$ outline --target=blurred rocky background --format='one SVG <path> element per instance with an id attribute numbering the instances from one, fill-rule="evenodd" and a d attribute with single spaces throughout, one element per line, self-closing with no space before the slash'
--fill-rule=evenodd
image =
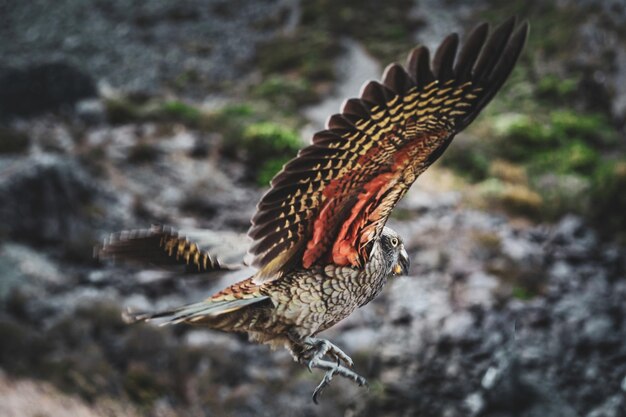
<path id="1" fill-rule="evenodd" d="M 346 0 L 201 0 L 136 2 L 129 0 L 4 0 L 0 2 L 0 390 L 0 415 L 9 417 L 106 416 L 353 416 L 626 417 L 626 5 L 623 0 L 481 1 L 391 0 L 387 2 Z M 151 310 L 199 300 L 250 271 L 215 277 L 176 277 L 168 273 L 100 263 L 92 257 L 92 248 L 110 232 L 162 223 L 181 229 L 230 260 L 239 260 L 246 251 L 248 222 L 272 175 L 281 167 L 365 80 L 379 78 L 385 63 L 401 60 L 418 41 L 433 47 L 450 31 L 464 33 L 480 21 L 499 22 L 513 13 L 531 21 L 531 35 L 522 59 L 501 93 L 435 166 L 422 176 L 394 214 L 391 225 L 403 235 L 413 261 L 410 277 L 392 280 L 383 295 L 326 334 L 355 358 L 357 369 L 371 382 L 369 391 L 337 379 L 325 392 L 320 406 L 313 406 L 309 396 L 321 376 L 293 363 L 287 353 L 249 344 L 244 338 L 188 327 L 126 326 L 119 317 L 124 308 Z"/>

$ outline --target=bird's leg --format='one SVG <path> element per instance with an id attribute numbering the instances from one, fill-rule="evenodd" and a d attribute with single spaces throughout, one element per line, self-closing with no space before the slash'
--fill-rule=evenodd
<path id="1" fill-rule="evenodd" d="M 308 337 L 303 341 L 303 343 L 312 347 L 309 351 L 311 356 L 307 364 L 310 371 L 312 369 L 314 361 L 320 360 L 327 355 L 337 360 L 337 363 L 342 362 L 348 367 L 352 368 L 354 364 L 351 358 L 337 346 L 325 339 L 314 338 L 312 337 Z"/>
<path id="2" fill-rule="evenodd" d="M 307 366 L 309 370 L 316 368 L 326 371 L 324 377 L 313 393 L 312 399 L 317 405 L 319 396 L 325 387 L 329 385 L 335 375 L 339 375 L 355 382 L 360 386 L 367 385 L 366 379 L 340 363 L 342 360 L 347 366 L 353 367 L 353 360 L 339 348 L 325 339 L 320 339 L 311 337 L 299 338 L 297 334 L 290 334 L 290 343 L 286 346 L 295 360 Z M 335 359 L 335 361 L 322 360 L 325 355 Z"/>
<path id="3" fill-rule="evenodd" d="M 318 359 L 312 364 L 309 362 L 307 366 L 324 370 L 326 370 L 324 377 L 314 391 L 312 397 L 314 403 L 318 404 L 318 399 L 325 387 L 329 385 L 335 375 L 339 375 L 352 380 L 360 386 L 367 385 L 366 379 L 353 371 L 337 363 Z"/>
<path id="4" fill-rule="evenodd" d="M 348 355 L 335 345 L 327 340 L 310 337 L 306 337 L 298 346 L 298 354 L 293 349 L 291 354 L 296 353 L 294 356 L 299 362 L 305 364 L 310 371 L 314 368 L 320 369 L 326 371 L 324 377 L 314 391 L 312 398 L 315 403 L 318 404 L 318 399 L 325 387 L 329 385 L 335 375 L 340 375 L 355 382 L 360 386 L 367 385 L 366 379 L 360 375 L 348 368 L 353 366 L 353 361 Z M 326 356 L 334 358 L 334 362 L 322 359 Z M 348 367 L 341 365 L 341 361 L 348 366 Z"/>

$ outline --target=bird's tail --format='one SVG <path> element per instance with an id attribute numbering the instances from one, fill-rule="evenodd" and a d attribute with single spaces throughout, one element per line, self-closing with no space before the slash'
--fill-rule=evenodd
<path id="1" fill-rule="evenodd" d="M 237 331 L 236 323 L 242 322 L 246 322 L 245 316 L 251 314 L 252 310 L 247 307 L 256 306 L 253 310 L 257 311 L 264 304 L 270 302 L 268 296 L 259 295 L 245 298 L 228 299 L 210 298 L 204 301 L 161 312 L 151 313 L 143 313 L 133 312 L 129 310 L 123 313 L 123 318 L 126 323 L 147 322 L 157 321 L 160 326 L 179 323 L 200 324 L 213 328 L 229 331 Z"/>

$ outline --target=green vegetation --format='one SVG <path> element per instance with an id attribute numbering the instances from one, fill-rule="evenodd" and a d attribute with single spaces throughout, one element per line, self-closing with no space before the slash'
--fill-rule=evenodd
<path id="1" fill-rule="evenodd" d="M 626 158 L 601 165 L 594 173 L 592 178 L 591 195 L 591 200 L 594 204 L 590 204 L 588 211 L 591 218 L 601 229 L 609 233 L 618 233 L 622 242 L 626 242 L 626 192 Z"/>
<path id="2" fill-rule="evenodd" d="M 357 0 L 315 0 L 303 3 L 302 23 L 304 30 L 316 31 L 329 33 L 335 40 L 343 36 L 348 36 L 359 41 L 377 58 L 384 63 L 392 62 L 401 59 L 404 63 L 405 55 L 414 45 L 413 33 L 420 23 L 412 17 L 411 11 L 414 6 L 414 2 L 410 0 L 393 0 L 385 2 L 384 6 L 376 2 L 365 2 Z"/>
<path id="3" fill-rule="evenodd" d="M 175 122 L 213 135 L 224 156 L 244 160 L 249 168 L 250 179 L 261 185 L 267 185 L 269 181 L 288 159 L 294 157 L 302 145 L 297 129 L 301 123 L 300 119 L 290 114 L 282 114 L 265 102 L 253 102 L 228 104 L 218 110 L 208 111 L 181 101 L 154 98 L 147 100 L 135 100 L 125 97 L 106 100 L 109 119 L 115 123 L 155 122 L 159 124 L 161 130 Z M 158 147 L 148 142 L 141 142 L 130 149 L 129 160 L 136 163 L 146 163 L 154 161 L 159 155 Z M 292 100 L 293 98 L 280 89 L 284 80 L 275 79 L 277 86 L 267 82 L 259 87 L 258 94 L 273 100 Z"/>
<path id="4" fill-rule="evenodd" d="M 260 185 L 267 185 L 271 179 L 282 167 L 288 160 L 295 156 L 301 146 L 301 142 L 298 134 L 294 131 L 272 123 L 266 122 L 263 122 L 249 125 L 244 131 L 242 139 L 242 143 L 251 155 L 250 161 L 256 169 L 256 182 Z"/>
<path id="5" fill-rule="evenodd" d="M 301 142 L 297 133 L 291 130 L 270 122 L 262 122 L 249 125 L 244 131 L 242 139 L 242 144 L 247 148 L 254 152 L 255 158 L 259 158 L 264 160 L 282 154 L 294 155 L 300 147 Z"/>
<path id="6" fill-rule="evenodd" d="M 257 184 L 261 186 L 267 186 L 271 180 L 282 168 L 292 157 L 279 157 L 277 158 L 272 158 L 264 162 L 259 169 L 256 179 L 257 179 Z"/>
<path id="7" fill-rule="evenodd" d="M 201 110 L 191 105 L 182 102 L 180 101 L 172 100 L 164 102 L 157 111 L 163 118 L 167 119 L 169 118 L 173 120 L 184 122 L 190 125 L 196 125 L 201 121 L 203 114 Z"/>
<path id="8" fill-rule="evenodd" d="M 523 301 L 526 301 L 531 299 L 537 294 L 534 294 L 526 288 L 519 286 L 514 286 L 512 289 L 512 296 Z"/>
<path id="9" fill-rule="evenodd" d="M 336 78 L 335 58 L 342 52 L 341 39 L 348 37 L 354 39 L 363 44 L 369 52 L 385 64 L 394 61 L 404 62 L 407 53 L 414 45 L 413 33 L 419 23 L 412 16 L 410 12 L 414 5 L 413 0 L 392 0 L 385 3 L 383 14 L 379 3 L 354 0 L 313 0 L 302 3 L 301 24 L 293 31 L 278 37 L 261 46 L 258 52 L 258 64 L 266 81 L 252 89 L 252 95 L 258 98 L 266 99 L 288 112 L 305 105 L 318 101 L 327 94 Z"/>
<path id="10" fill-rule="evenodd" d="M 478 183 L 478 195 L 487 201 L 482 206 L 497 207 L 516 215 L 521 215 L 539 220 L 554 220 L 568 211 L 600 219 L 597 201 L 613 201 L 603 206 L 607 215 L 620 217 L 614 207 L 624 203 L 612 199 L 619 177 L 613 167 L 618 166 L 616 158 L 624 150 L 619 140 L 619 133 L 606 116 L 596 113 L 577 112 L 566 108 L 550 109 L 538 99 L 536 109 L 522 113 L 487 114 L 470 132 L 481 135 L 481 140 L 474 139 L 463 145 L 454 144 L 442 162 L 470 182 Z"/>
<path id="11" fill-rule="evenodd" d="M 250 104 L 235 104 L 226 106 L 208 115 L 203 124 L 203 129 L 220 135 L 222 151 L 225 156 L 245 160 L 248 167 L 250 176 L 257 184 L 265 186 L 269 181 L 281 168 L 286 161 L 294 157 L 303 144 L 296 130 L 299 120 L 289 117 L 283 117 L 262 106 L 254 107 Z M 273 116 L 275 122 L 267 121 Z"/>
<path id="12" fill-rule="evenodd" d="M 578 51 L 575 47 L 579 34 L 576 28 L 589 17 L 587 6 L 565 5 L 535 1 L 515 1 L 505 3 L 493 1 L 474 20 L 501 21 L 514 14 L 532 22 L 528 44 L 509 81 L 468 131 L 468 135 L 459 137 L 442 159 L 442 163 L 467 181 L 476 184 L 469 196 L 471 201 L 483 208 L 495 208 L 539 221 L 554 221 L 566 213 L 581 214 L 614 237 L 617 230 L 626 230 L 626 203 L 623 194 L 625 180 L 622 171 L 626 150 L 626 143 L 617 123 L 611 119 L 608 105 L 598 101 L 602 87 L 585 81 L 586 73 L 575 67 Z M 554 25 L 556 17 L 562 24 Z"/>
<path id="13" fill-rule="evenodd" d="M 152 100 L 136 99 L 129 97 L 119 97 L 115 98 L 110 98 L 105 101 L 109 121 L 114 124 L 120 124 L 141 121 L 149 121 L 174 122 L 183 123 L 191 127 L 199 127 L 205 118 L 205 112 L 195 106 L 176 100 L 168 100 L 164 101 L 158 98 L 150 99 Z"/>
<path id="14" fill-rule="evenodd" d="M 549 74 L 540 79 L 537 85 L 537 95 L 542 98 L 550 100 L 551 99 L 565 100 L 574 97 L 578 87 L 579 79 L 573 78 L 567 78 L 563 79 L 553 74 Z"/>
<path id="15" fill-rule="evenodd" d="M 301 26 L 297 32 L 277 38 L 266 44 L 260 46 L 257 54 L 260 68 L 265 78 L 264 82 L 252 88 L 251 95 L 265 99 L 280 106 L 281 111 L 292 112 L 297 108 L 318 101 L 330 91 L 331 83 L 336 79 L 335 68 L 335 59 L 341 51 L 339 44 L 330 34 L 322 30 L 310 30 Z"/>
<path id="16" fill-rule="evenodd" d="M 254 97 L 265 100 L 277 105 L 283 109 L 294 109 L 301 105 L 312 104 L 318 99 L 318 95 L 313 89 L 311 82 L 302 78 L 276 75 L 272 75 L 260 84 L 254 87 L 251 92 Z"/>

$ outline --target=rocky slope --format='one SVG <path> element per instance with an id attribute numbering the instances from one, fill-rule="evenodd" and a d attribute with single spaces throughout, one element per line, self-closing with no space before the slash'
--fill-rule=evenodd
<path id="1" fill-rule="evenodd" d="M 307 117 L 314 122 L 333 99 L 312 108 L 298 107 L 295 116 L 240 86 L 235 79 L 253 85 L 263 76 L 254 68 L 258 44 L 306 26 L 309 9 L 296 2 L 230 2 L 190 1 L 173 8 L 168 2 L 153 2 L 129 11 L 123 2 L 77 2 L 66 0 L 45 16 L 26 1 L 2 6 L 4 22 L 0 34 L 16 41 L 0 44 L 0 55 L 8 69 L 0 70 L 0 97 L 11 74 L 26 78 L 41 62 L 63 61 L 85 76 L 73 95 L 56 95 L 55 84 L 35 71 L 39 94 L 51 94 L 48 108 L 2 115 L 0 146 L 0 414 L 10 416 L 116 415 L 123 416 L 305 416 L 337 415 L 352 416 L 617 417 L 626 415 L 626 254 L 613 234 L 600 233 L 579 215 L 566 214 L 551 222 L 477 207 L 468 196 L 475 188 L 450 186 L 450 172 L 439 165 L 423 176 L 399 206 L 391 225 L 403 235 L 413 262 L 410 276 L 393 280 L 379 298 L 325 334 L 349 353 L 371 385 L 368 391 L 337 379 L 324 393 L 320 407 L 312 404 L 309 394 L 322 376 L 294 364 L 287 353 L 249 344 L 244 338 L 190 327 L 126 326 L 121 319 L 122 309 L 152 310 L 198 300 L 251 272 L 246 270 L 215 276 L 178 277 L 166 272 L 100 263 L 92 257 L 92 247 L 112 231 L 164 223 L 182 230 L 229 262 L 243 258 L 248 241 L 244 235 L 263 187 L 256 186 L 249 164 L 256 148 L 233 151 L 229 141 L 245 118 L 272 114 L 276 120 L 302 128 Z M 601 36 L 593 28 L 607 12 L 600 10 L 582 26 L 581 36 L 591 42 L 589 65 L 600 56 L 597 46 L 624 41 L 610 22 Z M 377 66 L 364 45 L 345 40 L 348 50 L 337 62 L 347 82 L 336 91 L 352 88 L 350 64 L 359 63 L 366 73 Z M 422 22 L 415 35 L 429 41 L 438 29 L 427 18 L 436 4 L 424 1 L 409 16 Z M 437 14 L 440 24 L 465 24 L 478 12 L 450 3 Z M 201 90 L 215 87 L 227 101 L 253 100 L 254 116 L 243 105 L 207 116 L 206 107 L 221 107 L 222 102 Z M 616 86 L 605 109 L 619 120 L 619 90 Z M 625 73 L 618 64 L 602 74 L 610 87 Z M 164 95 L 207 101 L 197 108 L 162 99 Z M 122 107 L 114 99 L 128 91 L 133 107 Z M 327 92 L 327 79 L 309 88 Z M 73 76 L 52 77 L 72 85 Z M 359 32 L 347 27 L 347 37 Z M 297 77 L 293 69 L 284 78 Z"/>

